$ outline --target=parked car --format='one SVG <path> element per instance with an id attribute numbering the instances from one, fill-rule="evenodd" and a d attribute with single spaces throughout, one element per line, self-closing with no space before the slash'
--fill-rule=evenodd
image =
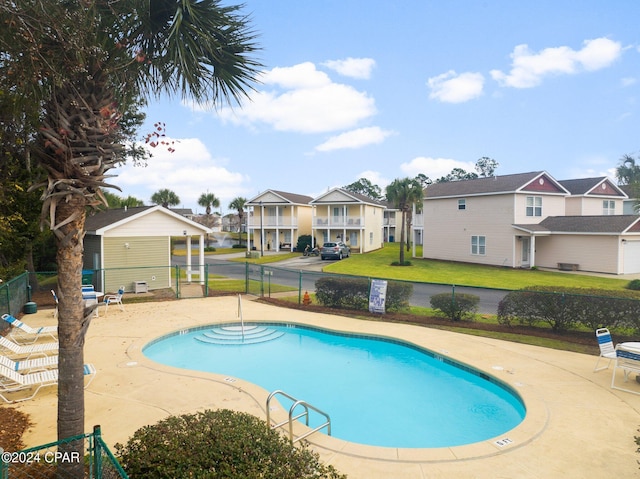
<path id="1" fill-rule="evenodd" d="M 323 244 L 320 253 L 321 259 L 324 260 L 330 258 L 338 259 L 340 260 L 345 257 L 350 257 L 350 248 L 345 244 L 341 242 L 327 242 Z"/>

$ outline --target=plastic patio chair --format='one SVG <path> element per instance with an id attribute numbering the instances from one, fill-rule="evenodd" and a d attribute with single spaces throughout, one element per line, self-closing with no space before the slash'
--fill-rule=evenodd
<path id="1" fill-rule="evenodd" d="M 608 368 L 612 360 L 616 359 L 616 353 L 614 345 L 612 341 L 611 334 L 607 328 L 600 328 L 595 331 L 595 335 L 597 339 L 600 350 L 600 354 L 598 358 L 597 362 L 594 368 L 594 373 Z M 607 365 L 602 367 L 598 368 L 599 363 L 602 358 L 608 359 Z"/>
<path id="2" fill-rule="evenodd" d="M 103 299 L 103 302 L 105 306 L 105 317 L 107 313 L 110 304 L 115 304 L 119 305 L 121 311 L 125 311 L 124 306 L 122 300 L 124 293 L 124 286 L 120 286 L 117 294 L 105 295 Z"/>
<path id="3" fill-rule="evenodd" d="M 58 310 L 59 300 L 54 290 L 52 288 L 51 293 L 55 302 L 55 308 L 53 313 L 54 319 L 57 319 L 58 315 Z"/>
<path id="4" fill-rule="evenodd" d="M 48 337 L 57 342 L 57 326 L 53 325 L 36 328 L 32 327 L 17 319 L 13 316 L 9 314 L 5 314 L 1 316 L 4 321 L 11 325 L 11 330 L 8 336 L 18 344 L 35 343 L 39 338 Z"/>

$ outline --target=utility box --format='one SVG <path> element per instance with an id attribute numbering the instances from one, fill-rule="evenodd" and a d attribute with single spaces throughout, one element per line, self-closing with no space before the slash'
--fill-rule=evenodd
<path id="1" fill-rule="evenodd" d="M 147 293 L 148 291 L 148 283 L 145 281 L 135 281 L 134 284 L 134 291 L 136 294 L 141 293 Z"/>

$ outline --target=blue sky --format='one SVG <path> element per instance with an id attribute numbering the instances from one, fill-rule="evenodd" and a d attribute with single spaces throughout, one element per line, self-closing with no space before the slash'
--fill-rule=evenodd
<path id="1" fill-rule="evenodd" d="M 269 188 L 315 197 L 332 187 L 346 185 L 364 177 L 383 188 L 394 179 L 422 173 L 436 180 L 457 167 L 473 172 L 476 160 L 488 156 L 499 163 L 496 175 L 545 170 L 558 180 L 613 174 L 623 154 L 640 154 L 640 4 L 637 0 L 581 1 L 363 0 L 247 0 L 243 12 L 250 15 L 262 49 L 257 55 L 265 67 L 255 93 L 240 107 L 215 109 L 174 98 L 151 103 L 146 110 L 148 123 L 140 133 L 151 131 L 154 122 L 164 122 L 176 152 L 156 147 L 146 169 L 129 165 L 112 171 L 119 176 L 111 181 L 122 188 L 121 196 L 134 195 L 149 204 L 152 193 L 166 187 L 179 194 L 181 206 L 203 212 L 196 199 L 208 190 L 221 199 L 221 212 L 229 212 L 228 203 L 238 195 L 249 199 Z"/>

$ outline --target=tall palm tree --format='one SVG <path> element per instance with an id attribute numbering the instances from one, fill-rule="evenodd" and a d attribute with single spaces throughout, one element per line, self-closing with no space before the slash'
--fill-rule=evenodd
<path id="1" fill-rule="evenodd" d="M 176 193 L 171 190 L 167 189 L 161 189 L 154 193 L 151 197 L 151 202 L 158 205 L 161 205 L 166 208 L 180 204 L 180 198 Z"/>
<path id="2" fill-rule="evenodd" d="M 235 197 L 230 203 L 228 207 L 237 211 L 238 221 L 239 223 L 238 230 L 240 234 L 240 244 L 242 237 L 242 231 L 243 221 L 245 214 L 245 210 L 247 199 L 243 197 Z"/>
<path id="3" fill-rule="evenodd" d="M 24 98 L 37 100 L 41 121 L 34 153 L 48 176 L 42 183 L 43 216 L 56 236 L 57 246 L 59 309 L 58 437 L 62 439 L 84 433 L 83 349 L 85 333 L 92 315 L 84 306 L 80 289 L 83 258 L 84 227 L 87 208 L 95 208 L 105 201 L 101 188 L 110 187 L 108 171 L 126 160 L 123 114 L 141 99 L 157 97 L 164 93 L 216 105 L 222 102 L 239 102 L 251 89 L 261 65 L 253 57 L 257 49 L 247 16 L 240 14 L 240 6 L 222 6 L 220 0 L 145 0 L 72 2 L 56 0 L 18 0 L 0 3 L 0 90 L 15 92 Z M 83 477 L 83 463 L 64 463 L 59 464 L 59 474 L 65 477 Z M 82 452 L 82 441 L 75 441 L 65 446 L 64 452 Z"/>
<path id="4" fill-rule="evenodd" d="M 220 202 L 218 198 L 212 193 L 202 193 L 198 200 L 198 204 L 203 207 L 205 207 L 206 214 L 210 216 L 212 207 L 216 207 L 216 208 L 220 206 Z"/>
<path id="5" fill-rule="evenodd" d="M 405 231 L 409 230 L 411 222 L 407 220 L 407 214 L 412 210 L 412 205 L 421 200 L 422 196 L 422 187 L 420 183 L 417 179 L 407 178 L 397 179 L 390 183 L 386 188 L 386 199 L 402 212 L 401 224 L 400 251 L 399 261 L 400 265 L 405 265 L 405 252 L 404 248 L 405 242 Z"/>

